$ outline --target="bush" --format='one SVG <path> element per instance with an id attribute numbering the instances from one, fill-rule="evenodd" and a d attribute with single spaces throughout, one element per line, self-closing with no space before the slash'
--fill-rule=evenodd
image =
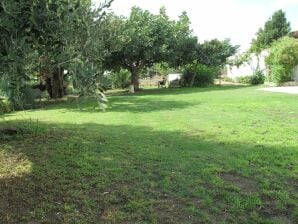
<path id="1" fill-rule="evenodd" d="M 129 86 L 130 80 L 131 75 L 130 72 L 124 69 L 121 69 L 121 70 L 117 72 L 113 72 L 109 75 L 108 79 L 110 80 L 112 87 L 113 88 L 127 88 Z"/>
<path id="2" fill-rule="evenodd" d="M 236 82 L 243 84 L 251 84 L 251 77 L 253 76 L 249 75 L 248 76 L 244 76 L 236 77 Z"/>
<path id="3" fill-rule="evenodd" d="M 266 59 L 266 63 L 267 65 L 270 69 L 272 77 L 272 81 L 279 85 L 285 82 L 293 80 L 292 79 L 292 74 L 294 67 L 298 65 L 298 40 L 294 38 L 289 37 L 285 37 L 275 42 L 274 42 L 270 50 L 270 53 Z"/>
<path id="4" fill-rule="evenodd" d="M 250 84 L 254 85 L 263 84 L 264 84 L 265 79 L 265 75 L 260 71 L 257 71 L 256 73 L 251 76 Z"/>
<path id="5" fill-rule="evenodd" d="M 10 104 L 7 99 L 3 98 L 0 97 L 0 114 L 2 114 L 7 113 L 12 111 L 12 108 Z"/>
<path id="6" fill-rule="evenodd" d="M 193 81 L 193 86 L 197 87 L 201 87 L 210 85 L 214 83 L 214 78 L 218 75 L 219 69 L 218 67 L 209 67 L 204 65 L 200 65 L 194 66 L 196 65 L 190 65 L 184 70 L 181 81 L 181 85 L 184 86 L 191 86 L 192 79 Z M 194 76 L 194 80 L 193 78 Z"/>
<path id="7" fill-rule="evenodd" d="M 243 76 L 235 78 L 237 79 L 235 80 L 239 83 L 253 85 L 264 84 L 265 79 L 265 75 L 260 71 L 257 71 L 255 74 L 251 75 Z"/>

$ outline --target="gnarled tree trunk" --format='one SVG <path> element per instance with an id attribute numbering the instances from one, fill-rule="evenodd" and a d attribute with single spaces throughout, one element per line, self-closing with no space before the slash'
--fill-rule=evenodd
<path id="1" fill-rule="evenodd" d="M 66 94 L 64 86 L 64 74 L 63 69 L 59 68 L 55 68 L 53 72 L 45 79 L 46 85 L 47 90 L 49 94 L 52 99 L 61 98 Z"/>
<path id="2" fill-rule="evenodd" d="M 49 65 L 49 61 L 48 57 L 45 56 L 41 58 L 40 57 L 41 67 L 40 73 L 41 79 L 44 83 L 45 82 L 46 89 L 51 99 L 62 98 L 66 93 L 64 83 L 64 69 L 60 67 L 57 67 L 53 69 L 51 69 Z"/>

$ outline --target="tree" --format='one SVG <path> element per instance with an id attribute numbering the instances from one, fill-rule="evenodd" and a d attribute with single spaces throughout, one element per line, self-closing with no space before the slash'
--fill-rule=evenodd
<path id="1" fill-rule="evenodd" d="M 139 88 L 139 76 L 141 71 L 145 68 L 151 67 L 154 63 L 169 62 L 176 65 L 183 63 L 190 48 L 188 43 L 191 39 L 195 40 L 192 43 L 196 42 L 196 39 L 190 36 L 189 26 L 184 26 L 189 23 L 184 12 L 179 21 L 177 22 L 169 20 L 164 8 L 161 8 L 159 15 L 154 15 L 147 11 L 133 6 L 129 18 L 112 16 L 108 17 L 111 29 L 114 30 L 117 35 L 113 44 L 109 43 L 108 46 L 110 53 L 105 61 L 106 69 L 118 69 L 123 68 L 129 70 L 131 73 L 131 83 L 137 91 Z M 175 54 L 180 54 L 173 59 Z M 178 57 L 181 61 L 176 60 Z"/>
<path id="2" fill-rule="evenodd" d="M 285 37 L 273 43 L 272 47 L 270 49 L 270 53 L 267 57 L 265 61 L 270 70 L 272 75 L 272 79 L 275 83 L 280 84 L 284 82 L 291 81 L 293 69 L 298 65 L 298 40 L 294 38 L 289 37 Z"/>
<path id="3" fill-rule="evenodd" d="M 193 86 L 195 80 L 195 76 L 197 71 L 200 71 L 199 70 L 198 67 L 202 65 L 209 67 L 217 67 L 221 68 L 223 66 L 228 62 L 228 58 L 235 54 L 240 46 L 234 46 L 231 44 L 229 39 L 228 39 L 221 41 L 216 39 L 212 39 L 214 40 L 206 41 L 202 44 L 198 44 L 196 48 L 196 57 L 194 61 L 192 66 L 187 66 L 195 71 L 195 72 L 190 73 L 192 74 L 190 78 L 190 86 Z"/>
<path id="4" fill-rule="evenodd" d="M 209 41 L 205 41 L 203 44 L 199 44 L 197 48 L 197 55 L 196 62 L 202 64 L 209 66 L 222 66 L 226 64 L 229 57 L 230 57 L 236 53 L 239 47 L 238 45 L 234 46 L 231 44 L 229 39 L 226 39 L 222 41 L 215 39 Z"/>
<path id="5" fill-rule="evenodd" d="M 186 12 L 184 11 L 179 17 L 178 21 L 174 23 L 173 28 L 173 33 L 171 37 L 172 38 L 170 44 L 170 52 L 168 60 L 167 59 L 169 66 L 170 66 L 175 68 L 186 65 L 190 63 L 194 60 L 196 59 L 196 49 L 198 41 L 197 37 L 193 36 L 193 32 L 190 27 L 190 22 L 189 17 L 188 17 Z"/>
<path id="6" fill-rule="evenodd" d="M 92 80 L 87 86 L 96 82 L 96 76 L 100 70 L 103 58 L 102 40 L 91 41 L 93 37 L 100 33 L 101 28 L 101 21 L 104 14 L 104 9 L 110 6 L 111 0 L 104 1 L 99 8 L 94 11 L 91 7 L 91 0 L 78 0 L 74 1 L 64 0 L 50 1 L 52 0 L 42 0 L 38 1 L 32 0 L 25 1 L 13 0 L 1 0 L 0 9 L 1 22 L 0 25 L 1 34 L 0 47 L 0 62 L 1 64 L 0 77 L 6 85 L 3 88 L 11 101 L 15 104 L 21 104 L 24 99 L 24 90 L 28 84 L 32 83 L 34 79 L 39 79 L 45 83 L 50 96 L 54 98 L 62 97 L 65 92 L 64 79 L 66 78 L 64 72 L 65 68 L 69 71 L 69 75 L 79 83 L 86 78 L 86 73 Z M 91 71 L 91 67 L 93 72 L 81 72 L 85 70 Z"/>
<path id="7" fill-rule="evenodd" d="M 275 12 L 274 13 L 270 19 L 265 23 L 264 28 L 260 28 L 256 35 L 256 39 L 253 39 L 251 47 L 251 52 L 258 53 L 260 53 L 263 49 L 267 48 L 276 40 L 290 33 L 291 29 L 290 27 L 290 23 L 287 21 L 285 13 L 281 10 L 279 10 Z"/>

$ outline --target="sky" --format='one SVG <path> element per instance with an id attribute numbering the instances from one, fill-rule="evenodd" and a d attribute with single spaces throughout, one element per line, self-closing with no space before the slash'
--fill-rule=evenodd
<path id="1" fill-rule="evenodd" d="M 158 13 L 160 8 L 165 5 L 167 13 L 172 19 L 177 19 L 180 14 L 184 11 L 186 11 L 190 19 L 192 28 L 195 34 L 198 38 L 200 42 L 216 38 L 223 40 L 223 39 L 227 38 L 231 39 L 232 44 L 240 45 L 243 51 L 249 48 L 252 39 L 260 27 L 263 27 L 264 24 L 276 10 L 281 9 L 285 11 L 288 20 L 291 24 L 292 30 L 298 30 L 298 0 L 114 0 L 110 8 L 118 15 L 128 16 L 130 12 L 131 7 L 136 5 L 153 13 Z M 102 0 L 93 0 L 95 4 L 96 4 Z"/>

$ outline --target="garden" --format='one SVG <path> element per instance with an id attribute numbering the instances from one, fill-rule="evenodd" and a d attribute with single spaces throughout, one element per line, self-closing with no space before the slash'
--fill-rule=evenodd
<path id="1" fill-rule="evenodd" d="M 34 1 L 1 0 L 0 8 L 0 223 L 217 223 L 296 223 L 298 219 L 297 203 L 298 199 L 298 106 L 297 95 L 260 91 L 266 81 L 281 85 L 293 80 L 291 73 L 298 63 L 298 39 L 292 35 L 290 26 L 283 11 L 276 11 L 258 32 L 249 49 L 240 54 L 240 46 L 232 44 L 231 39 L 215 39 L 200 41 L 191 28 L 191 22 L 186 12 L 182 12 L 176 20 L 168 16 L 166 8 L 162 7 L 156 14 L 139 7 L 133 7 L 128 16 L 119 16 L 110 10 L 113 0 L 102 1 L 95 8 L 91 0 L 48 0 Z M 235 82 L 222 74 L 228 66 L 240 66 L 248 62 L 250 55 L 259 56 L 264 50 L 269 52 L 266 58 L 267 74 L 257 66 L 254 73 Z M 174 77 L 174 86 L 169 81 L 169 77 Z"/>

